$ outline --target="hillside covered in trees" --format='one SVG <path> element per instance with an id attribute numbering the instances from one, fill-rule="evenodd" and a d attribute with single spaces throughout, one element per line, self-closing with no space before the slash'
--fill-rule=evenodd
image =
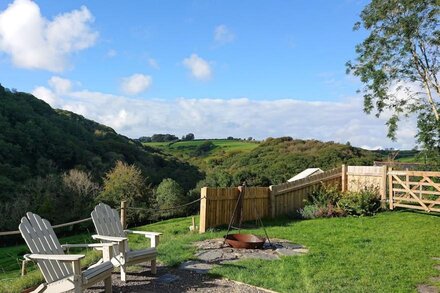
<path id="1" fill-rule="evenodd" d="M 384 157 L 377 153 L 352 146 L 348 144 L 341 144 L 333 142 L 323 142 L 316 140 L 302 140 L 289 137 L 269 138 L 260 143 L 256 142 L 216 140 L 185 142 L 158 145 L 150 144 L 160 149 L 195 165 L 205 172 L 208 176 L 197 186 L 229 186 L 238 185 L 245 181 L 249 185 L 267 186 L 284 182 L 298 173 L 309 167 L 317 167 L 327 170 L 344 164 L 363 165 L 372 165 L 374 160 L 379 160 Z"/>
<path id="2" fill-rule="evenodd" d="M 146 179 L 146 186 L 155 187 L 165 178 L 173 178 L 186 191 L 191 190 L 202 177 L 202 173 L 195 167 L 153 148 L 145 147 L 139 142 L 127 138 L 118 134 L 112 129 L 71 112 L 53 109 L 47 104 L 29 94 L 11 91 L 1 86 L 0 87 L 0 213 L 12 215 L 0 221 L 0 230 L 16 229 L 19 219 L 26 211 L 31 210 L 57 223 L 85 216 L 74 213 L 82 210 L 74 205 L 84 205 L 85 199 L 78 193 L 63 187 L 63 182 L 79 183 L 79 179 L 75 179 L 75 172 L 71 174 L 72 169 L 86 174 L 89 189 L 99 189 L 103 182 L 104 175 L 120 161 L 135 165 Z M 87 206 L 84 211 L 85 215 L 91 213 Z M 89 202 L 92 206 L 95 202 Z"/>

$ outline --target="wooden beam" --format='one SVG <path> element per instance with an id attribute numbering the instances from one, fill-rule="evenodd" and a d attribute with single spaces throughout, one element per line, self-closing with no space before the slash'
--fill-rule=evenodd
<path id="1" fill-rule="evenodd" d="M 206 231 L 206 224 L 207 210 L 206 212 L 207 206 L 207 187 L 203 187 L 201 190 L 200 212 L 199 233 L 205 233 Z"/>

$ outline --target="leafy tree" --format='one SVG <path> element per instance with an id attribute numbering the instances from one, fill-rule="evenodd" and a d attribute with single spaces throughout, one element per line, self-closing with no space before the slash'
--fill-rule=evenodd
<path id="1" fill-rule="evenodd" d="M 151 142 L 152 140 L 152 138 L 151 137 L 143 136 L 139 138 L 138 141 L 143 142 L 141 143 L 147 142 Z"/>
<path id="2" fill-rule="evenodd" d="M 213 142 L 208 140 L 209 141 L 206 141 L 196 147 L 193 153 L 194 156 L 202 156 L 206 154 L 210 151 L 215 148 L 215 146 Z"/>
<path id="3" fill-rule="evenodd" d="M 100 190 L 99 184 L 95 183 L 91 180 L 91 174 L 77 169 L 73 169 L 66 173 L 62 175 L 63 182 L 69 195 L 73 202 L 73 208 L 72 213 L 78 218 L 82 218 L 89 215 L 94 206 L 95 202 Z"/>
<path id="4" fill-rule="evenodd" d="M 121 161 L 117 161 L 115 167 L 108 172 L 105 176 L 103 190 L 98 199 L 103 201 L 113 206 L 114 207 L 119 206 L 121 200 L 126 200 L 131 207 L 135 201 L 143 199 L 148 194 L 144 194 L 147 188 L 144 179 L 139 168 L 133 165 L 129 165 Z"/>
<path id="5" fill-rule="evenodd" d="M 156 193 L 156 200 L 160 209 L 163 210 L 171 209 L 175 207 L 184 203 L 185 201 L 185 195 L 183 190 L 181 186 L 174 180 L 170 178 L 167 178 L 162 181 L 157 188 Z M 180 215 L 184 213 L 185 209 L 177 209 L 175 210 L 164 211 L 163 216 Z"/>
<path id="6" fill-rule="evenodd" d="M 189 134 L 185 135 L 184 140 L 189 141 L 194 140 L 195 137 L 193 133 L 187 133 Z"/>
<path id="7" fill-rule="evenodd" d="M 171 141 L 178 140 L 178 137 L 174 136 L 176 135 L 168 134 L 153 134 L 151 138 L 151 141 L 154 142 L 167 142 Z"/>
<path id="8" fill-rule="evenodd" d="M 432 113 L 433 119 L 440 121 L 438 110 L 439 105 L 436 99 L 440 94 L 440 84 L 438 80 L 440 67 L 439 61 L 440 53 L 440 31 L 439 27 L 440 3 L 435 0 L 374 0 L 364 8 L 361 14 L 361 21 L 355 24 L 355 29 L 364 28 L 369 32 L 368 37 L 360 44 L 356 46 L 357 60 L 347 62 L 347 72 L 352 72 L 355 76 L 359 76 L 365 86 L 363 90 L 365 112 L 371 113 L 375 108 L 378 116 L 385 110 L 390 110 L 393 114 L 387 122 L 389 138 L 395 139 L 398 121 L 401 116 L 413 113 L 425 113 L 419 119 L 419 131 L 423 132 L 424 116 L 428 113 Z"/>

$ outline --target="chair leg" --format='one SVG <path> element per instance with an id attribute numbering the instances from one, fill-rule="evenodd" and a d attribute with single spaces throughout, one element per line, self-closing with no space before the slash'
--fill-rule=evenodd
<path id="1" fill-rule="evenodd" d="M 104 281 L 105 293 L 112 293 L 112 281 L 111 276 L 107 278 Z"/>
<path id="2" fill-rule="evenodd" d="M 123 266 L 120 266 L 120 271 L 121 281 L 125 282 L 126 280 L 126 270 L 125 265 L 121 265 Z"/>
<path id="3" fill-rule="evenodd" d="M 152 260 L 151 261 L 151 270 L 152 274 L 156 274 L 157 272 L 156 263 L 156 259 Z"/>

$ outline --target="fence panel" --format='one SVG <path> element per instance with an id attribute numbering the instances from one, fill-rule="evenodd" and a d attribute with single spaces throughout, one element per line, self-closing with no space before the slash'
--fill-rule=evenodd
<path id="1" fill-rule="evenodd" d="M 204 187 L 201 191 L 200 227 L 200 233 L 204 233 L 209 227 L 215 227 L 221 225 L 229 224 L 230 220 L 232 216 L 240 193 L 238 187 L 220 188 L 214 188 Z M 270 195 L 268 187 L 244 187 L 242 217 L 243 221 L 248 221 L 270 216 Z"/>
<path id="2" fill-rule="evenodd" d="M 322 185 L 335 185 L 341 188 L 342 172 L 342 168 L 340 167 L 325 172 L 302 179 L 278 185 L 271 186 L 271 193 L 272 203 L 271 216 L 275 217 L 297 212 L 299 209 L 304 207 L 305 201 L 310 193 L 316 188 Z"/>
<path id="3" fill-rule="evenodd" d="M 371 189 L 376 189 L 379 194 L 380 194 L 382 205 L 385 205 L 386 200 L 387 186 L 387 166 L 347 166 L 346 181 L 347 186 L 345 190 L 357 192 L 362 190 L 366 188 Z"/>

